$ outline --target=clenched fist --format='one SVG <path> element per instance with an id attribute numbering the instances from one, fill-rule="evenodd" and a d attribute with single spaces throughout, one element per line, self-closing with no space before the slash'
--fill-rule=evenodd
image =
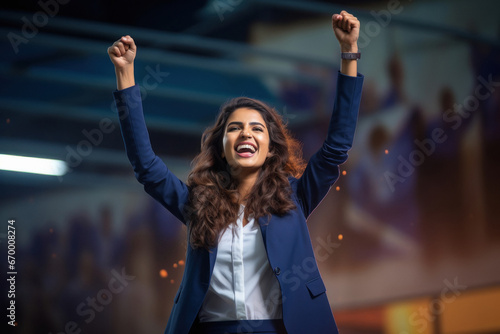
<path id="1" fill-rule="evenodd" d="M 136 56 L 137 48 L 134 41 L 131 37 L 127 35 L 122 37 L 118 40 L 113 43 L 108 49 L 108 53 L 111 60 L 117 69 L 124 69 L 132 65 Z"/>
<path id="2" fill-rule="evenodd" d="M 334 14 L 332 17 L 332 24 L 334 32 L 336 37 L 339 42 L 342 52 L 358 52 L 357 41 L 359 36 L 360 24 L 359 20 L 351 14 L 345 11 L 341 11 L 340 14 Z"/>

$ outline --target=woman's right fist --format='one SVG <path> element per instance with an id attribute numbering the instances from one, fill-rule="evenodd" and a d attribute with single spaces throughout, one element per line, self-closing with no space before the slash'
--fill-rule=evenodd
<path id="1" fill-rule="evenodd" d="M 133 64 L 136 54 L 137 48 L 133 39 L 128 35 L 127 36 L 123 36 L 118 40 L 113 43 L 113 45 L 108 48 L 108 53 L 110 58 L 112 62 L 116 68 L 124 68 Z"/>

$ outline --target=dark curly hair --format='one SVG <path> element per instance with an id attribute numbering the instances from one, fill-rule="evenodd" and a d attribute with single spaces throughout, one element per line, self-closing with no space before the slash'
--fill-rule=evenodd
<path id="1" fill-rule="evenodd" d="M 239 97 L 230 100 L 222 105 L 214 125 L 204 131 L 201 141 L 201 151 L 194 159 L 192 163 L 192 169 L 188 177 L 187 184 L 190 189 L 189 201 L 185 214 L 188 221 L 190 243 L 193 248 L 201 247 L 209 249 L 217 244 L 219 235 L 231 222 L 236 222 L 239 210 L 240 195 L 237 190 L 238 181 L 234 176 L 237 171 L 231 169 L 226 160 L 221 155 L 223 148 L 223 139 L 227 121 L 232 112 L 240 108 L 247 108 L 259 111 L 266 124 L 270 139 L 269 150 L 273 155 L 267 158 L 262 166 L 257 179 L 247 198 L 244 215 L 246 219 L 250 214 L 256 219 L 273 214 L 282 215 L 295 208 L 291 195 L 290 185 L 288 180 L 289 176 L 298 177 L 303 173 L 306 164 L 302 158 L 300 143 L 292 137 L 285 126 L 281 117 L 274 109 L 260 101 L 245 97 Z"/>

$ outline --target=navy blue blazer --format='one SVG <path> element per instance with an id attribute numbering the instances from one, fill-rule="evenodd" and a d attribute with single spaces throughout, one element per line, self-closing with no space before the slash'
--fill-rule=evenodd
<path id="1" fill-rule="evenodd" d="M 306 222 L 308 217 L 325 196 L 339 176 L 339 165 L 346 161 L 348 151 L 352 146 L 364 77 L 360 73 L 355 78 L 338 73 L 337 90 L 331 119 L 326 140 L 320 149 L 310 160 L 303 175 L 299 178 L 289 177 L 296 209 L 283 216 L 273 215 L 268 223 L 267 217 L 258 220 L 270 265 L 280 285 L 283 320 L 288 334 L 321 333 L 338 333 L 326 293 L 325 287 L 317 266 Z M 184 214 L 188 200 L 189 189 L 186 184 L 176 177 L 154 153 L 151 147 L 148 133 L 144 119 L 139 88 L 137 85 L 114 93 L 115 100 L 119 114 L 122 133 L 128 157 L 134 169 L 136 178 L 144 185 L 145 190 L 181 221 L 189 226 Z M 194 249 L 188 244 L 183 278 L 174 300 L 174 305 L 165 332 L 169 334 L 187 334 L 196 318 L 208 289 L 216 258 L 217 246 L 209 251 L 202 249 Z M 278 302 L 279 298 L 270 298 L 269 302 Z"/>

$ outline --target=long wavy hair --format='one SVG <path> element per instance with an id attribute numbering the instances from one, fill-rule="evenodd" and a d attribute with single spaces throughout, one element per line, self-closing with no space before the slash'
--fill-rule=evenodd
<path id="1" fill-rule="evenodd" d="M 291 136 L 280 115 L 272 108 L 260 101 L 245 97 L 236 97 L 222 105 L 214 125 L 204 131 L 201 141 L 201 151 L 194 159 L 192 163 L 192 169 L 188 176 L 187 184 L 190 189 L 189 201 L 185 213 L 188 222 L 190 243 L 193 248 L 204 248 L 209 249 L 217 244 L 220 233 L 230 224 L 237 221 L 241 197 L 237 190 L 238 182 L 236 177 L 238 170 L 233 170 L 222 156 L 226 123 L 232 112 L 240 108 L 248 108 L 258 111 L 264 120 L 270 137 L 269 150 L 272 155 L 266 159 L 259 172 L 258 177 L 246 200 L 244 215 L 247 219 L 251 214 L 255 220 L 272 214 L 283 215 L 295 208 L 288 179 L 289 176 L 299 177 L 303 172 L 306 164 L 302 158 L 300 143 Z"/>

